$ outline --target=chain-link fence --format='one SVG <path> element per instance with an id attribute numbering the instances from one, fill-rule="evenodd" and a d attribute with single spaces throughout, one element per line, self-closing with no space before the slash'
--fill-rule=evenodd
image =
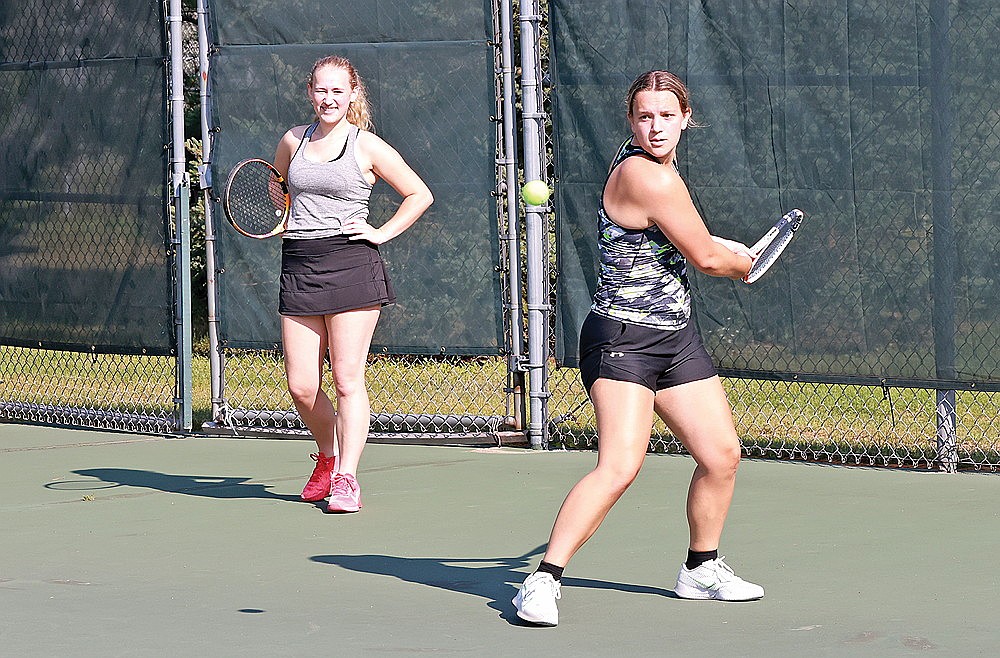
<path id="1" fill-rule="evenodd" d="M 510 389 L 507 360 L 496 357 L 455 357 L 373 354 L 368 359 L 367 382 L 372 405 L 372 439 L 377 440 L 420 440 L 445 444 L 462 443 L 509 445 L 523 443 L 515 397 Z M 229 430 L 238 435 L 306 435 L 307 431 L 296 413 L 286 389 L 281 351 L 225 350 L 225 385 L 226 413 L 214 426 L 217 431 Z"/>
<path id="2" fill-rule="evenodd" d="M 1000 439 L 997 425 L 1000 336 L 996 301 L 1000 283 L 992 265 L 1000 252 L 996 159 L 986 155 L 998 143 L 997 74 L 981 36 L 998 25 L 1000 10 L 984 3 L 960 4 L 935 0 L 896 6 L 865 2 L 735 5 L 726 2 L 580 3 L 552 2 L 553 90 L 559 263 L 555 357 L 561 365 L 575 365 L 578 327 L 586 313 L 596 277 L 594 217 L 608 157 L 626 130 L 622 97 L 630 81 L 643 70 L 666 67 L 687 80 L 700 129 L 689 130 L 682 145 L 681 170 L 713 233 L 752 242 L 784 209 L 798 205 L 808 214 L 799 237 L 774 270 L 753 288 L 694 274 L 695 316 L 701 333 L 723 375 L 747 454 L 755 456 L 814 459 L 840 463 L 996 470 L 1000 462 Z M 552 373 L 549 428 L 553 445 L 592 446 L 597 441 L 592 416 L 575 369 L 560 367 Z M 682 449 L 661 425 L 651 441 L 655 450 Z"/>
<path id="3" fill-rule="evenodd" d="M 941 468 L 943 463 L 962 469 L 997 471 L 1000 466 L 1000 394 L 993 392 L 957 391 L 954 407 L 956 445 L 952 448 L 941 444 L 938 416 L 938 392 L 930 389 L 887 387 L 736 378 L 723 378 L 745 454 L 751 457 L 823 461 L 836 464 Z M 551 392 L 549 429 L 550 447 L 596 448 L 597 436 L 593 409 L 581 385 L 577 368 L 555 368 L 550 379 Z M 684 453 L 683 447 L 660 421 L 654 428 L 650 449 L 656 452 Z"/>
<path id="4" fill-rule="evenodd" d="M 169 357 L 105 354 L 0 346 L 0 418 L 44 424 L 102 428 L 141 433 L 159 433 L 173 431 L 177 427 L 174 398 L 176 358 Z"/>
<path id="5" fill-rule="evenodd" d="M 68 1 L 7 3 L 0 13 L 0 241 L 0 418 L 139 431 L 167 431 L 175 425 L 173 266 L 167 199 L 166 43 L 162 5 L 136 0 L 115 0 L 91 7 Z"/>

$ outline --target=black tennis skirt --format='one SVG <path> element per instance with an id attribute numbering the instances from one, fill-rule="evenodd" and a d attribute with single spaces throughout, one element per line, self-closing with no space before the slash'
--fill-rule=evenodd
<path id="1" fill-rule="evenodd" d="M 395 303 L 395 293 L 377 246 L 364 241 L 350 241 L 345 235 L 314 239 L 283 239 L 278 313 L 290 316 L 310 316 L 331 314 L 375 306 L 382 306 Z"/>

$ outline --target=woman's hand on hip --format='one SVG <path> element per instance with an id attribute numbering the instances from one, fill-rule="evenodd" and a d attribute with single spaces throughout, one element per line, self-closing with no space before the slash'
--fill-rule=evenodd
<path id="1" fill-rule="evenodd" d="M 344 234 L 349 236 L 349 240 L 356 241 L 363 240 L 379 246 L 390 238 L 379 228 L 374 227 L 365 220 L 360 218 L 351 218 L 343 223 L 341 228 Z"/>

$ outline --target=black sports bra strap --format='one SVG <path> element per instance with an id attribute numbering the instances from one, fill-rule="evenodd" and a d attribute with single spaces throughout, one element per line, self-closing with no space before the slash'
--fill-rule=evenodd
<path id="1" fill-rule="evenodd" d="M 302 138 L 294 154 L 293 153 L 293 158 L 302 150 L 304 146 L 309 140 L 311 136 L 319 125 L 318 120 L 309 126 L 304 133 Z"/>

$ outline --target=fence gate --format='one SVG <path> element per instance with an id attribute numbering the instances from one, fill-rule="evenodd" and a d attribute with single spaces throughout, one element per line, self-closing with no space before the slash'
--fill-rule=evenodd
<path id="1" fill-rule="evenodd" d="M 397 292 L 398 303 L 383 310 L 369 359 L 368 382 L 373 408 L 372 435 L 456 441 L 514 442 L 522 439 L 521 375 L 513 344 L 519 341 L 517 285 L 510 282 L 520 269 L 511 265 L 511 217 L 503 200 L 511 146 L 502 122 L 504 99 L 503 46 L 511 36 L 502 32 L 496 5 L 460 0 L 415 3 L 408 1 L 365 3 L 316 0 L 293 3 L 265 2 L 252 8 L 229 0 L 208 0 L 202 13 L 204 134 L 212 136 L 205 146 L 210 272 L 210 338 L 214 374 L 212 431 L 244 433 L 300 432 L 304 430 L 285 388 L 277 308 L 280 240 L 252 241 L 235 234 L 223 220 L 219 205 L 220 185 L 235 162 L 251 156 L 272 160 L 277 140 L 291 126 L 312 121 L 305 85 L 313 62 L 331 53 L 348 57 L 358 70 L 372 97 L 376 132 L 394 146 L 429 185 L 436 199 L 431 209 L 402 236 L 381 247 Z M 372 222 L 377 225 L 394 209 L 399 199 L 382 183 L 372 191 Z"/>
<path id="2" fill-rule="evenodd" d="M 78 2 L 9 2 L 0 13 L 0 247 L 0 419 L 162 433 L 190 425 L 190 381 L 181 383 L 186 346 L 181 307 L 185 266 L 169 207 L 175 193 L 169 191 L 168 166 L 172 145 L 168 111 L 168 43 L 163 4 L 139 0 L 111 0 L 86 8 Z"/>

